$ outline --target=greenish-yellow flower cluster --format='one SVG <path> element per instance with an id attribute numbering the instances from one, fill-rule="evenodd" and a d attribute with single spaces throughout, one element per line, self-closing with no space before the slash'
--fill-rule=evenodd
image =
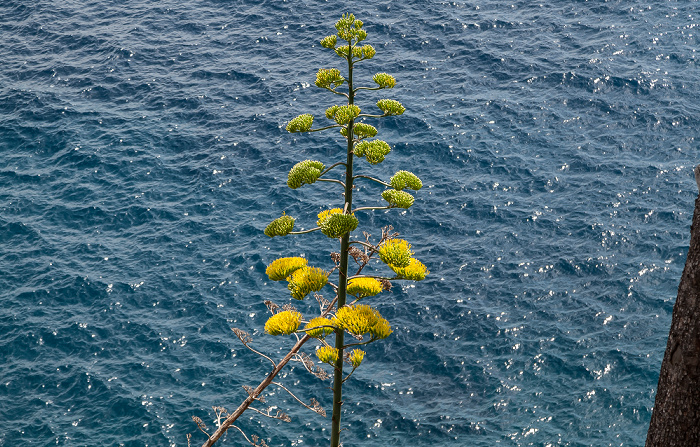
<path id="1" fill-rule="evenodd" d="M 340 20 L 337 21 L 335 25 L 338 37 L 346 41 L 352 41 L 359 42 L 365 39 L 367 35 L 366 31 L 362 30 L 363 22 L 355 17 L 353 14 L 343 14 Z"/>
<path id="2" fill-rule="evenodd" d="M 339 124 L 344 125 L 348 124 L 350 120 L 354 119 L 359 115 L 361 111 L 359 107 L 355 105 L 345 105 L 343 106 L 333 106 L 326 110 L 326 115 L 329 119 L 333 119 Z"/>
<path id="3" fill-rule="evenodd" d="M 266 273 L 271 281 L 279 281 L 287 279 L 293 272 L 303 267 L 307 266 L 308 261 L 304 258 L 298 257 L 287 257 L 283 258 L 280 258 L 270 263 L 266 269 Z"/>
<path id="4" fill-rule="evenodd" d="M 317 87 L 328 89 L 334 89 L 343 84 L 345 80 L 341 75 L 338 69 L 333 68 L 331 69 L 319 69 L 315 83 Z"/>
<path id="5" fill-rule="evenodd" d="M 323 338 L 334 331 L 333 321 L 327 318 L 321 317 L 317 317 L 312 319 L 309 323 L 307 323 L 304 329 L 306 333 L 312 337 L 317 338 Z"/>
<path id="6" fill-rule="evenodd" d="M 388 322 L 380 315 L 378 311 L 367 305 L 359 304 L 341 307 L 337 312 L 334 321 L 336 326 L 354 335 L 359 336 L 368 333 L 375 339 L 380 339 L 388 337 L 392 332 Z"/>
<path id="7" fill-rule="evenodd" d="M 361 298 L 378 295 L 383 290 L 381 282 L 374 278 L 364 277 L 354 278 L 348 281 L 347 288 L 347 293 L 355 296 Z"/>
<path id="8" fill-rule="evenodd" d="M 305 266 L 293 272 L 288 278 L 289 283 L 288 286 L 292 297 L 298 300 L 302 300 L 307 295 L 311 292 L 320 291 L 327 283 L 329 273 L 319 268 Z"/>
<path id="9" fill-rule="evenodd" d="M 399 191 L 394 189 L 385 190 L 382 194 L 382 197 L 393 207 L 408 209 L 414 202 L 414 197 L 410 194 L 404 191 Z"/>
<path id="10" fill-rule="evenodd" d="M 397 82 L 393 76 L 386 73 L 378 73 L 373 76 L 373 81 L 381 88 L 393 88 Z"/>
<path id="11" fill-rule="evenodd" d="M 365 355 L 365 352 L 359 349 L 355 349 L 350 353 L 349 358 L 349 360 L 353 367 L 354 368 L 355 368 L 359 367 L 363 360 Z"/>
<path id="12" fill-rule="evenodd" d="M 377 130 L 374 126 L 364 123 L 353 123 L 353 135 L 361 139 L 364 138 L 373 137 L 377 135 Z M 340 129 L 341 134 L 346 137 L 348 136 L 348 132 L 346 127 Z"/>
<path id="13" fill-rule="evenodd" d="M 316 351 L 316 355 L 319 359 L 319 360 L 323 362 L 331 365 L 335 365 L 338 360 L 338 349 L 328 346 L 322 346 Z"/>
<path id="14" fill-rule="evenodd" d="M 286 127 L 286 130 L 291 133 L 302 132 L 308 132 L 311 128 L 314 118 L 311 114 L 303 114 L 296 117 L 289 122 Z"/>
<path id="15" fill-rule="evenodd" d="M 264 328 L 267 333 L 274 336 L 281 335 L 288 335 L 294 332 L 298 329 L 301 322 L 302 316 L 299 312 L 289 310 L 280 312 L 270 317 L 265 324 Z"/>
<path id="16" fill-rule="evenodd" d="M 293 166 L 288 175 L 287 185 L 292 189 L 296 189 L 300 187 L 304 184 L 313 184 L 318 178 L 325 167 L 324 164 L 319 161 L 311 160 L 305 160 Z"/>
<path id="17" fill-rule="evenodd" d="M 377 164 L 384 161 L 385 157 L 391 150 L 390 146 L 384 140 L 375 140 L 371 141 L 361 141 L 355 145 L 353 151 L 356 156 L 361 157 L 365 157 L 370 164 Z"/>
<path id="18" fill-rule="evenodd" d="M 329 35 L 331 36 L 327 36 L 320 41 L 320 44 L 325 48 L 334 49 L 337 41 L 337 35 Z"/>
<path id="19" fill-rule="evenodd" d="M 390 183 L 393 188 L 397 190 L 402 190 L 406 188 L 414 190 L 420 190 L 422 187 L 422 183 L 420 179 L 414 174 L 411 172 L 402 170 L 395 173 L 396 174 L 390 178 Z"/>
<path id="20" fill-rule="evenodd" d="M 390 239 L 385 241 L 379 246 L 378 251 L 379 256 L 382 262 L 391 266 L 403 267 L 407 267 L 413 254 L 411 250 L 411 246 L 407 241 L 400 239 Z"/>
<path id="21" fill-rule="evenodd" d="M 374 57 L 376 53 L 376 51 L 374 47 L 368 44 L 361 46 L 362 53 L 362 57 L 366 59 L 370 59 Z"/>
<path id="22" fill-rule="evenodd" d="M 393 265 L 389 265 L 399 278 L 404 279 L 416 281 L 420 281 L 424 279 L 426 275 L 430 273 L 427 269 L 424 264 L 417 260 L 418 259 L 411 258 L 408 266 L 404 267 L 400 267 Z"/>
<path id="23" fill-rule="evenodd" d="M 358 221 L 354 214 L 345 214 L 341 211 L 336 213 L 335 211 L 340 209 L 335 209 L 322 217 L 325 212 L 320 213 L 319 216 L 318 224 L 321 229 L 321 232 L 330 238 L 338 238 L 349 232 L 354 231 L 358 225 Z"/>
<path id="24" fill-rule="evenodd" d="M 283 213 L 281 217 L 274 220 L 269 224 L 267 226 L 264 231 L 264 234 L 270 237 L 279 236 L 284 236 L 288 234 L 293 230 L 295 220 L 292 216 L 288 216 Z"/>
<path id="25" fill-rule="evenodd" d="M 383 111 L 385 115 L 390 116 L 400 115 L 404 113 L 405 109 L 400 102 L 394 100 L 388 99 L 382 99 L 377 102 L 377 106 Z"/>

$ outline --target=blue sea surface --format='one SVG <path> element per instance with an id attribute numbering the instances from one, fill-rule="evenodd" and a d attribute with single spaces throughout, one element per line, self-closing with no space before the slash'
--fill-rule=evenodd
<path id="1" fill-rule="evenodd" d="M 346 9 L 362 20 L 378 55 L 356 67 L 356 83 L 369 86 L 374 72 L 392 73 L 398 81 L 395 89 L 361 93 L 356 103 L 371 113 L 378 98 L 398 99 L 408 109 L 403 116 L 371 121 L 394 150 L 377 167 L 357 159 L 356 171 L 387 179 L 400 168 L 414 171 L 425 183 L 411 209 L 358 212 L 361 229 L 377 237 L 385 225 L 393 225 L 432 273 L 422 282 L 400 284 L 372 301 L 395 329 L 388 339 L 368 346 L 365 361 L 345 386 L 344 446 L 636 446 L 644 444 L 677 289 L 687 251 L 696 187 L 693 177 L 700 128 L 699 5 L 697 1 L 510 0 L 338 2 L 201 0 L 65 0 L 2 0 L 0 10 L 0 446 L 172 446 L 201 445 L 205 438 L 190 418 L 198 416 L 213 430 L 215 405 L 233 410 L 247 395 L 241 386 L 258 384 L 270 366 L 240 344 L 230 327 L 250 331 L 257 348 L 279 359 L 293 343 L 262 333 L 268 313 L 263 301 L 291 302 L 285 285 L 268 281 L 265 266 L 277 257 L 305 255 L 313 265 L 329 269 L 336 242 L 319 233 L 270 239 L 261 230 L 283 212 L 296 217 L 298 228 L 313 228 L 318 211 L 342 203 L 337 184 L 319 183 L 292 191 L 286 186 L 287 172 L 298 160 L 317 159 L 328 165 L 345 159 L 343 138 L 336 133 L 288 134 L 284 127 L 293 116 L 312 112 L 323 125 L 323 110 L 342 99 L 313 86 L 318 68 L 340 67 L 340 58 L 318 44 Z M 292 417 L 291 424 L 247 414 L 238 425 L 273 446 L 326 446 L 331 424 L 276 388 L 266 401 Z M 279 379 L 305 400 L 316 397 L 329 412 L 333 403 L 328 383 L 315 379 L 296 362 Z M 380 185 L 361 181 L 353 202 L 359 206 L 382 205 Z M 220 445 L 246 445 L 240 434 L 232 429 Z M 314 299 L 295 305 L 304 312 L 318 309 Z"/>

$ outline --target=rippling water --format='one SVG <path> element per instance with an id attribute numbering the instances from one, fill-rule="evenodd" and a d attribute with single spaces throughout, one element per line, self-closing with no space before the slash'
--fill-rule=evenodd
<path id="1" fill-rule="evenodd" d="M 346 385 L 345 445 L 527 446 L 641 445 L 645 438 L 676 291 L 685 258 L 696 188 L 692 177 L 700 118 L 697 2 L 607 1 L 440 1 L 347 3 L 365 25 L 378 56 L 358 70 L 360 83 L 379 70 L 395 74 L 400 85 L 383 95 L 403 101 L 407 114 L 379 122 L 380 135 L 395 149 L 384 164 L 370 168 L 362 159 L 357 166 L 385 178 L 398 169 L 412 169 L 426 184 L 410 211 L 360 215 L 362 228 L 374 233 L 393 223 L 432 272 L 424 282 L 383 294 L 376 304 L 396 329 L 389 340 L 369 347 L 366 363 Z M 233 408 L 246 396 L 240 386 L 254 384 L 268 369 L 233 338 L 231 325 L 256 333 L 260 348 L 279 355 L 274 342 L 259 334 L 267 315 L 262 300 L 288 301 L 283 285 L 266 283 L 265 266 L 276 257 L 303 254 L 322 267 L 334 245 L 322 235 L 268 239 L 261 230 L 284 209 L 308 228 L 321 208 L 339 201 L 324 184 L 291 191 L 285 185 L 287 170 L 300 159 L 314 158 L 329 164 L 342 158 L 342 142 L 335 134 L 289 135 L 282 126 L 297 113 L 320 113 L 336 100 L 313 86 L 316 69 L 335 65 L 338 59 L 318 45 L 342 12 L 334 3 L 203 0 L 99 1 L 4 0 L 0 6 L 0 295 L 0 445 L 187 445 L 186 433 L 203 442 L 190 418 L 197 415 L 212 427 L 212 404 Z M 284 395 L 269 398 L 293 417 L 292 424 L 246 419 L 241 425 L 274 445 L 325 445 L 328 421 L 301 409 Z M 282 379 L 306 398 L 316 396 L 329 409 L 328 387 L 295 367 Z M 362 183 L 355 203 L 379 204 L 377 187 Z M 358 102 L 368 107 L 381 96 L 366 94 Z M 232 432 L 227 445 L 243 442 Z"/>

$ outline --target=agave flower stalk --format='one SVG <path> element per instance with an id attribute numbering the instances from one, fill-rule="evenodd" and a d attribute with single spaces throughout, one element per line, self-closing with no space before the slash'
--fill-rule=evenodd
<path id="1" fill-rule="evenodd" d="M 423 185 L 416 175 L 407 171 L 398 171 L 387 181 L 354 172 L 355 158 L 363 158 L 371 165 L 382 163 L 391 151 L 390 144 L 375 138 L 379 130 L 363 120 L 402 115 L 406 109 L 397 100 L 381 99 L 375 103 L 381 113 L 364 113 L 355 102 L 358 93 L 394 88 L 397 79 L 384 72 L 373 75 L 374 87 L 356 86 L 354 79 L 355 65 L 364 60 L 373 58 L 377 51 L 370 45 L 361 43 L 368 37 L 361 21 L 348 13 L 335 23 L 336 34 L 321 39 L 321 46 L 334 51 L 346 63 L 346 75 L 336 68 L 322 68 L 317 72 L 315 85 L 345 99 L 347 103 L 331 105 L 325 111 L 325 116 L 332 124 L 314 128 L 314 116 L 306 112 L 289 121 L 285 129 L 292 133 L 310 133 L 337 128 L 347 142 L 345 154 L 328 166 L 323 161 L 307 159 L 296 163 L 289 172 L 287 185 L 292 189 L 323 182 L 339 183 L 344 190 L 341 206 L 321 211 L 317 216 L 316 227 L 301 231 L 293 231 L 297 218 L 284 214 L 271 222 L 263 232 L 270 237 L 296 235 L 319 232 L 329 238 L 339 240 L 339 252 L 330 254 L 335 265 L 329 270 L 308 265 L 308 260 L 300 257 L 282 257 L 269 264 L 265 272 L 271 281 L 287 281 L 287 288 L 295 305 L 311 294 L 320 302 L 320 315 L 307 319 L 302 311 L 288 303 L 281 307 L 266 300 L 272 315 L 265 325 L 265 333 L 274 336 L 294 336 L 297 341 L 291 351 L 278 363 L 251 347 L 252 338 L 240 329 L 234 329 L 234 333 L 247 348 L 271 362 L 274 368 L 258 387 L 248 389 L 248 398 L 230 415 L 220 406 L 216 411 L 219 428 L 212 435 L 208 434 L 201 419 L 195 418 L 199 429 L 209 437 L 204 447 L 210 446 L 230 427 L 236 428 L 252 445 L 265 446 L 265 442 L 254 436 L 249 437 L 233 423 L 254 401 L 263 402 L 261 393 L 270 383 L 281 387 L 307 408 L 325 416 L 325 412 L 315 400 L 305 403 L 280 384 L 272 381 L 289 360 L 300 360 L 308 371 L 322 379 L 330 376 L 300 350 L 308 340 L 316 340 L 319 345 L 314 354 L 318 360 L 332 369 L 333 381 L 333 403 L 330 446 L 338 447 L 340 442 L 343 384 L 365 362 L 366 352 L 358 347 L 384 339 L 392 334 L 391 324 L 368 302 L 382 291 L 390 289 L 392 281 L 404 280 L 421 281 L 429 273 L 424 264 L 414 258 L 410 244 L 385 227 L 379 241 L 372 244 L 369 234 L 365 233 L 365 241 L 351 239 L 351 234 L 360 224 L 356 212 L 395 208 L 410 208 L 414 202 L 414 196 L 405 190 L 418 191 Z M 369 180 L 386 188 L 380 195 L 385 204 L 353 208 L 353 186 L 357 179 Z M 362 273 L 375 255 L 395 276 Z M 289 416 L 282 413 L 273 414 L 270 409 L 263 411 L 250 407 L 261 415 L 287 421 Z M 329 303 L 319 294 L 325 286 L 331 286 L 336 296 Z M 327 177 L 333 169 L 342 167 L 345 171 L 340 179 Z M 348 274 L 351 257 L 358 266 L 354 274 Z M 346 344 L 345 331 L 357 340 Z M 337 285 L 329 280 L 337 269 Z M 344 371 L 346 362 L 352 368 L 348 374 Z"/>

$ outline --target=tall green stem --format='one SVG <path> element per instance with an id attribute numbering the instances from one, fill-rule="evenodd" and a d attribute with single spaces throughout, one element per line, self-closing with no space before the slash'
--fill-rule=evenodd
<path id="1" fill-rule="evenodd" d="M 338 358 L 334 370 L 331 447 L 339 447 L 339 440 L 342 399 L 344 330 L 338 329 L 336 333 L 335 346 L 338 351 Z M 345 192 L 345 210 L 349 213 L 352 209 L 353 167 L 353 130 L 354 120 L 350 120 L 348 124 L 347 138 L 348 142 L 347 149 Z M 349 240 L 349 232 L 341 238 L 341 245 L 337 308 L 339 309 L 345 305 L 346 300 Z M 348 65 L 348 105 L 354 104 L 352 51 L 352 43 L 348 42 L 349 46 Z"/>

